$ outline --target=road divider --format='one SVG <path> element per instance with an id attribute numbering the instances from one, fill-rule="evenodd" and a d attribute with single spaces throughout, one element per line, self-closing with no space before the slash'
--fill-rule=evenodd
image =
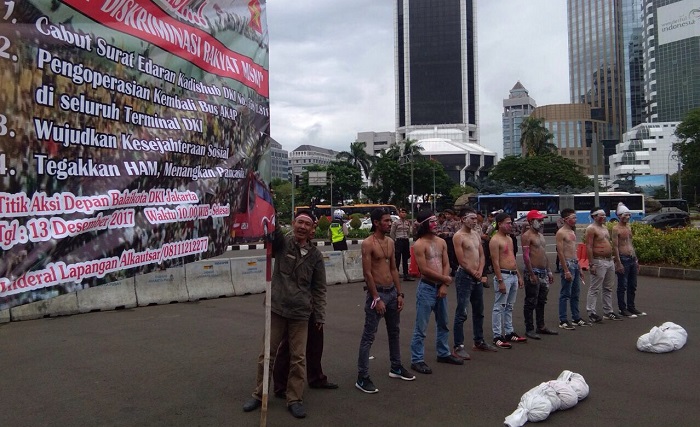
<path id="1" fill-rule="evenodd" d="M 364 277 L 362 267 L 362 258 L 360 250 L 348 250 L 343 252 L 343 267 L 349 283 L 363 281 Z"/>
<path id="2" fill-rule="evenodd" d="M 235 296 L 231 266 L 231 259 L 210 259 L 212 260 L 199 261 L 185 265 L 186 284 L 187 288 L 189 301 L 196 301 L 203 299 Z"/>
<path id="3" fill-rule="evenodd" d="M 85 313 L 95 311 L 111 310 L 127 308 L 132 308 L 137 306 L 137 300 L 135 286 L 135 280 L 134 277 L 82 290 L 76 292 L 77 298 L 78 309 L 80 313 Z"/>
<path id="4" fill-rule="evenodd" d="M 135 276 L 135 288 L 138 306 L 145 306 L 157 304 L 168 304 L 174 302 L 184 302 L 189 300 L 185 278 L 185 268 L 181 266 Z"/>
<path id="5" fill-rule="evenodd" d="M 256 294 L 265 292 L 266 282 L 266 264 L 267 260 L 265 256 L 254 257 L 234 258 L 230 259 L 230 264 L 233 288 L 235 296 L 250 294 Z"/>
<path id="6" fill-rule="evenodd" d="M 322 252 L 324 262 L 326 271 L 326 280 L 328 285 L 341 284 L 348 283 L 348 278 L 344 270 L 343 253 L 340 251 L 332 251 L 328 252 Z"/>

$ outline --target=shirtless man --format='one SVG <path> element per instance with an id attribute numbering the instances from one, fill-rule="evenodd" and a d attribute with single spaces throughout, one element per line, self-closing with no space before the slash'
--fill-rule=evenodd
<path id="1" fill-rule="evenodd" d="M 484 341 L 483 331 L 484 307 L 482 278 L 486 281 L 486 276 L 482 277 L 485 263 L 485 258 L 481 238 L 481 229 L 478 224 L 476 212 L 470 208 L 465 208 L 460 213 L 462 226 L 454 235 L 453 240 L 456 258 L 459 265 L 455 277 L 457 300 L 453 330 L 454 340 L 453 355 L 466 360 L 471 359 L 464 346 L 464 323 L 468 317 L 467 302 L 471 302 L 472 312 L 473 340 L 474 344 L 472 349 L 478 351 L 497 351 L 496 348 Z"/>
<path id="2" fill-rule="evenodd" d="M 437 220 L 432 211 L 424 210 L 417 215 L 416 235 L 417 239 L 414 245 L 414 255 L 421 274 L 421 278 L 416 291 L 416 320 L 411 345 L 411 369 L 424 374 L 431 374 L 433 370 L 425 363 L 424 354 L 424 341 L 431 312 L 435 311 L 435 316 L 437 327 L 436 340 L 437 362 L 460 365 L 464 363 L 463 359 L 454 356 L 450 353 L 448 334 L 447 290 L 452 280 L 450 273 L 450 268 L 446 241 L 435 234 Z"/>
<path id="3" fill-rule="evenodd" d="M 525 268 L 524 277 L 525 288 L 524 317 L 527 337 L 537 340 L 541 339 L 539 334 L 546 335 L 558 335 L 558 333 L 546 327 L 544 319 L 544 311 L 550 286 L 553 282 L 553 274 L 549 268 L 548 259 L 546 253 L 546 245 L 545 238 L 542 232 L 543 225 L 542 220 L 547 217 L 537 210 L 530 210 L 526 218 L 530 227 L 523 233 L 521 240 Z M 535 331 L 533 322 L 533 310 L 535 313 L 537 328 Z"/>
<path id="4" fill-rule="evenodd" d="M 632 240 L 632 231 L 629 225 L 631 214 L 628 208 L 620 201 L 616 212 L 620 222 L 614 226 L 612 232 L 612 236 L 615 266 L 618 281 L 617 288 L 617 297 L 620 314 L 625 317 L 634 318 L 647 314 L 636 309 L 635 301 L 637 282 L 637 275 L 639 270 L 639 266 Z"/>
<path id="5" fill-rule="evenodd" d="M 576 218 L 575 209 L 567 208 L 561 211 L 561 216 L 563 223 L 562 227 L 557 231 L 556 238 L 556 243 L 557 255 L 560 262 L 561 270 L 561 287 L 559 301 L 559 328 L 567 330 L 575 330 L 575 326 L 591 326 L 590 322 L 584 320 L 580 317 L 579 306 L 579 298 L 581 283 L 581 270 L 577 257 Z M 569 322 L 567 312 L 567 304 L 571 307 L 572 322 Z"/>
<path id="6" fill-rule="evenodd" d="M 523 280 L 517 268 L 512 239 L 510 235 L 512 226 L 512 219 L 506 212 L 500 212 L 495 218 L 497 233 L 490 239 L 489 246 L 494 273 L 494 284 L 495 298 L 492 317 L 492 327 L 494 338 L 494 344 L 498 347 L 511 349 L 511 342 L 526 342 L 527 338 L 521 337 L 514 332 L 512 321 L 512 312 L 517 294 L 517 289 L 523 287 Z"/>
<path id="7" fill-rule="evenodd" d="M 401 284 L 396 266 L 395 249 L 393 240 L 386 235 L 391 231 L 392 221 L 391 216 L 387 210 L 378 208 L 372 211 L 371 216 L 373 234 L 362 242 L 361 248 L 363 273 L 366 284 L 365 317 L 365 324 L 360 343 L 358 361 L 358 377 L 355 386 L 362 392 L 373 394 L 379 391 L 369 377 L 369 360 L 370 350 L 376 334 L 380 320 L 384 317 L 388 336 L 391 367 L 389 373 L 390 378 L 398 378 L 409 381 L 414 380 L 415 376 L 402 366 L 400 354 L 400 313 L 404 305 L 404 295 L 401 291 Z"/>
<path id="8" fill-rule="evenodd" d="M 621 316 L 615 314 L 612 305 L 613 284 L 615 279 L 615 271 L 613 259 L 613 250 L 609 232 L 605 225 L 606 219 L 606 213 L 602 208 L 596 207 L 591 210 L 591 216 L 594 222 L 587 227 L 585 237 L 588 258 L 590 265 L 591 283 L 588 291 L 586 308 L 591 322 L 598 323 L 604 319 L 596 314 L 597 299 L 602 287 L 602 295 L 604 318 L 611 320 L 622 320 Z"/>

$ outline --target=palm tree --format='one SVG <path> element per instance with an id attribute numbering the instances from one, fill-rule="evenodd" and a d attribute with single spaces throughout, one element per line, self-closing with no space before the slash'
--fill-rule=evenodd
<path id="1" fill-rule="evenodd" d="M 410 158 L 422 156 L 421 152 L 424 148 L 418 144 L 418 141 L 408 139 L 402 142 L 399 142 L 393 145 L 387 150 L 386 150 L 384 155 L 388 156 L 398 161 L 403 158 L 412 157 Z"/>
<path id="2" fill-rule="evenodd" d="M 536 118 L 531 116 L 524 119 L 520 126 L 521 132 L 521 137 L 520 142 L 523 153 L 525 157 L 535 156 L 544 154 L 557 152 L 557 146 L 549 141 L 555 136 L 545 127 L 543 118 Z"/>
<path id="3" fill-rule="evenodd" d="M 367 177 L 369 177 L 375 158 L 374 156 L 370 155 L 365 151 L 366 147 L 366 142 L 362 141 L 357 141 L 350 144 L 350 151 L 342 151 L 336 155 L 336 159 L 344 161 L 357 168 Z"/>

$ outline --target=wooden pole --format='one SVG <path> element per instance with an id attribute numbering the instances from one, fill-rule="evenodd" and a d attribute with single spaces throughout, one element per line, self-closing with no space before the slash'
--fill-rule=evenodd
<path id="1" fill-rule="evenodd" d="M 270 343 L 271 321 L 271 287 L 272 245 L 265 235 L 266 240 L 265 244 L 266 250 L 266 284 L 265 307 L 265 325 L 264 364 L 263 387 L 260 427 L 266 427 L 267 415 L 269 388 L 269 378 L 270 374 L 269 370 L 270 360 Z"/>

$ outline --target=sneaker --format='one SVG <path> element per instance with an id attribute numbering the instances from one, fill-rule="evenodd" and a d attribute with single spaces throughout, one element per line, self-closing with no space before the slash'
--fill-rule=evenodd
<path id="1" fill-rule="evenodd" d="M 415 380 L 416 377 L 413 375 L 407 370 L 402 366 L 398 367 L 400 368 L 392 368 L 389 373 L 389 377 L 394 378 L 398 378 L 403 380 L 410 381 Z"/>
<path id="2" fill-rule="evenodd" d="M 520 337 L 519 335 L 514 332 L 511 333 L 506 335 L 506 337 L 505 337 L 507 341 L 525 343 L 527 342 L 527 338 L 523 337 Z"/>
<path id="3" fill-rule="evenodd" d="M 467 352 L 464 345 L 463 344 L 458 346 L 454 347 L 452 354 L 453 355 L 464 360 L 471 360 L 470 356 Z"/>
<path id="4" fill-rule="evenodd" d="M 613 312 L 609 313 L 604 315 L 604 319 L 618 321 L 622 321 L 623 319 L 621 316 L 617 315 Z"/>
<path id="5" fill-rule="evenodd" d="M 411 365 L 411 369 L 420 373 L 425 374 L 432 374 L 432 369 L 424 362 L 419 362 L 417 363 L 412 363 Z"/>
<path id="6" fill-rule="evenodd" d="M 513 346 L 502 337 L 498 336 L 500 337 L 494 338 L 494 343 L 496 347 L 504 348 L 507 349 L 511 349 L 512 347 Z"/>
<path id="7" fill-rule="evenodd" d="M 637 318 L 637 315 L 625 309 L 624 309 L 620 311 L 620 315 L 621 315 L 624 317 L 633 318 Z"/>
<path id="8" fill-rule="evenodd" d="M 589 319 L 591 323 L 598 323 L 602 322 L 603 318 L 594 313 L 593 313 L 589 315 Z"/>
<path id="9" fill-rule="evenodd" d="M 478 351 L 491 352 L 497 352 L 497 348 L 489 344 L 484 341 L 480 341 L 480 342 L 474 344 L 472 348 L 472 350 Z"/>
<path id="10" fill-rule="evenodd" d="M 629 308 L 628 310 L 629 312 L 638 316 L 645 316 L 648 314 L 645 312 L 640 311 L 635 308 Z"/>
<path id="11" fill-rule="evenodd" d="M 369 376 L 363 378 L 358 376 L 356 384 L 355 383 L 356 388 L 365 393 L 372 394 L 376 393 L 379 391 L 376 387 L 371 380 Z"/>
<path id="12" fill-rule="evenodd" d="M 582 319 L 578 319 L 573 321 L 573 325 L 576 326 L 585 327 L 589 327 L 593 325 L 589 322 Z"/>
<path id="13" fill-rule="evenodd" d="M 559 324 L 559 328 L 569 330 L 575 330 L 575 326 L 573 325 L 567 320 L 568 321 L 561 321 Z M 574 324 L 576 323 L 575 321 Z"/>

